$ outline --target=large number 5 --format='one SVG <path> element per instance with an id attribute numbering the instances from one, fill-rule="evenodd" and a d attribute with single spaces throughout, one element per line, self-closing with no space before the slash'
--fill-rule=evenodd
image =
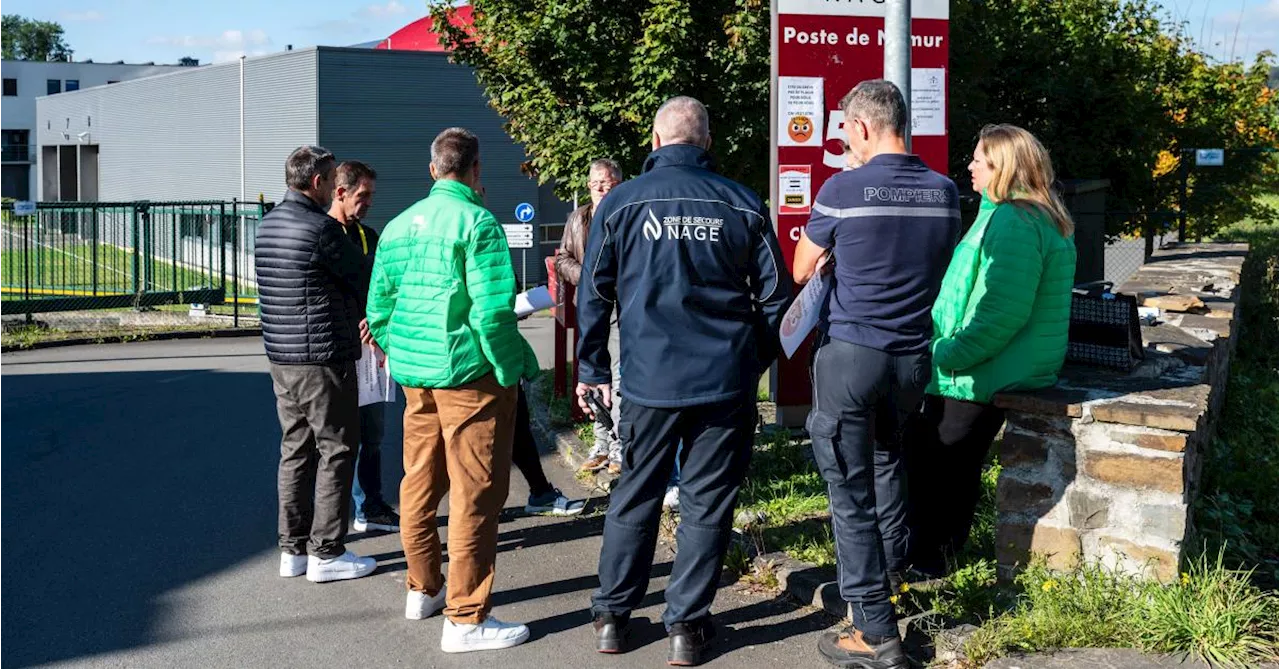
<path id="1" fill-rule="evenodd" d="M 846 141 L 842 131 L 843 125 L 843 112 L 837 109 L 829 112 L 828 120 L 824 145 L 824 155 L 823 159 L 824 165 L 836 169 L 843 169 L 846 165 L 846 160 L 843 153 L 831 153 L 831 140 L 839 140 L 842 146 Z"/>

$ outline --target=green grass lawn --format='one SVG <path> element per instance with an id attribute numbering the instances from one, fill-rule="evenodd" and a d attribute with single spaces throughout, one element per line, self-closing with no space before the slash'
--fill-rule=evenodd
<path id="1" fill-rule="evenodd" d="M 112 245 L 99 244 L 95 255 L 93 245 L 81 243 L 60 247 L 36 247 L 32 250 L 0 248 L 0 282 L 6 289 L 3 295 L 6 300 L 24 298 L 23 288 L 31 287 L 32 297 L 132 293 L 135 289 L 135 273 L 138 279 L 138 287 L 150 291 L 169 291 L 222 286 L 222 270 L 216 264 L 208 269 L 179 265 L 157 258 L 140 258 L 136 268 L 133 251 Z M 241 296 L 256 295 L 256 287 L 242 285 Z M 227 280 L 229 287 L 231 278 L 229 266 Z"/>

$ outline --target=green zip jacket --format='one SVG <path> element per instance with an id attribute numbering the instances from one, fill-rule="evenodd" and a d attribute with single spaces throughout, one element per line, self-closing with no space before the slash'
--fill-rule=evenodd
<path id="1" fill-rule="evenodd" d="M 537 374 L 538 364 L 531 348 L 518 331 L 514 310 L 515 277 L 504 232 L 493 215 L 484 208 L 478 195 L 467 185 L 451 180 L 437 181 L 426 198 L 415 203 L 387 224 L 377 247 L 366 311 L 370 332 L 388 357 L 391 375 L 400 385 L 416 388 L 455 388 L 492 373 L 500 385 L 508 387 Z"/>
<path id="2" fill-rule="evenodd" d="M 1062 238 L 1049 216 L 1040 210 L 1008 203 L 994 204 L 983 197 L 977 219 L 956 248 L 932 312 L 934 339 L 931 345 L 933 373 L 928 392 L 953 399 L 987 402 L 999 391 L 1033 389 L 1054 385 L 1065 358 L 1076 256 L 1073 238 Z"/>

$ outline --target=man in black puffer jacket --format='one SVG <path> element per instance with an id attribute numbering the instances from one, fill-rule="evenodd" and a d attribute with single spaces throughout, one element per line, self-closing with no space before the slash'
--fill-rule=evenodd
<path id="1" fill-rule="evenodd" d="M 361 355 L 359 324 L 362 319 L 361 297 L 365 291 L 362 252 L 349 240 L 341 225 L 326 213 L 333 195 L 336 163 L 333 154 L 317 146 L 303 146 L 293 152 L 286 161 L 287 192 L 282 203 L 263 217 L 256 237 L 255 266 L 259 288 L 262 328 L 283 434 L 278 476 L 280 575 L 287 578 L 306 574 L 309 581 L 318 582 L 357 578 L 373 573 L 376 562 L 344 550 L 350 512 L 353 470 L 359 439 L 358 395 L 355 364 Z"/>

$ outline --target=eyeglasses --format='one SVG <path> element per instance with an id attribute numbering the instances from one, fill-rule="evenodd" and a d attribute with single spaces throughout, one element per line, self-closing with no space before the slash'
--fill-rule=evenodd
<path id="1" fill-rule="evenodd" d="M 588 182 L 588 188 L 601 188 L 607 186 L 611 187 L 617 185 L 617 181 L 611 179 L 609 180 L 593 180 Z"/>

